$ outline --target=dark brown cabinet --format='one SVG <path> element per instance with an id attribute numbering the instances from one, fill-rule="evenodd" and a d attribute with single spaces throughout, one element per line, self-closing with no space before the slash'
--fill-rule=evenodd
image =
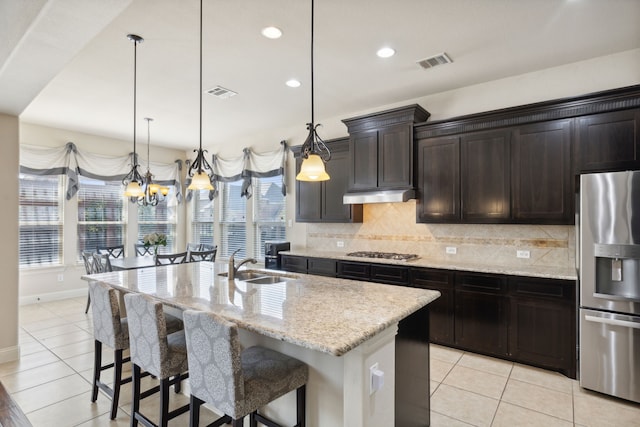
<path id="1" fill-rule="evenodd" d="M 296 181 L 296 222 L 327 222 L 331 223 L 348 222 L 362 222 L 362 204 L 353 205 L 343 204 L 342 198 L 348 186 L 350 157 L 349 150 L 349 141 L 346 137 L 342 139 L 327 141 L 327 145 L 331 152 L 331 160 L 326 163 L 326 169 L 331 178 L 327 181 L 315 182 Z M 300 168 L 301 160 L 298 156 L 296 162 L 298 172 Z"/>
<path id="2" fill-rule="evenodd" d="M 409 272 L 407 268 L 402 266 L 398 266 L 379 264 L 372 264 L 370 268 L 370 280 L 374 282 L 399 285 L 409 285 Z"/>
<path id="3" fill-rule="evenodd" d="M 420 140 L 417 144 L 418 173 L 418 183 L 417 222 L 458 222 L 460 218 L 460 151 L 459 136 Z"/>
<path id="4" fill-rule="evenodd" d="M 332 277 L 336 277 L 337 268 L 337 264 L 335 260 L 324 258 L 320 258 L 310 257 L 307 261 L 307 273 L 309 274 Z"/>
<path id="5" fill-rule="evenodd" d="M 359 262 L 343 261 L 337 261 L 337 277 L 341 278 L 350 279 L 360 279 L 369 280 L 370 276 L 370 264 L 366 263 Z"/>
<path id="6" fill-rule="evenodd" d="M 510 299 L 509 344 L 509 355 L 515 359 L 538 366 L 559 370 L 569 377 L 575 377 L 576 339 L 575 282 L 561 280 L 520 277 L 513 277 L 509 279 Z"/>
<path id="7" fill-rule="evenodd" d="M 498 130 L 494 131 L 477 133 L 461 136 L 460 151 L 461 161 L 460 165 L 461 177 L 462 221 L 476 222 L 503 222 L 510 218 L 510 134 L 508 130 Z"/>
<path id="8" fill-rule="evenodd" d="M 576 173 L 602 171 L 611 171 L 631 169 L 640 169 L 640 109 L 632 109 L 591 115 L 577 118 Z"/>
<path id="9" fill-rule="evenodd" d="M 349 178 L 348 185 L 349 190 L 367 190 L 377 187 L 378 179 L 378 133 L 376 129 L 372 131 L 360 132 L 351 135 L 350 140 L 351 161 L 349 167 L 351 171 Z"/>
<path id="10" fill-rule="evenodd" d="M 429 337 L 431 342 L 444 345 L 454 345 L 454 319 L 455 315 L 454 294 L 454 273 L 450 271 L 424 268 L 410 268 L 409 277 L 410 286 L 439 291 L 441 293 L 440 297 L 428 305 L 430 314 L 429 327 Z"/>
<path id="11" fill-rule="evenodd" d="M 281 264 L 282 270 L 286 271 L 302 273 L 307 273 L 307 258 L 305 257 L 291 255 L 281 254 Z"/>
<path id="12" fill-rule="evenodd" d="M 455 345 L 468 349 L 486 354 L 504 357 L 508 355 L 508 335 L 507 331 L 508 319 L 508 301 L 506 297 L 507 284 L 506 279 L 500 276 L 485 274 L 457 273 L 455 280 Z"/>
<path id="13" fill-rule="evenodd" d="M 511 155 L 511 173 L 512 215 L 515 222 L 528 222 L 562 224 L 570 224 L 574 222 L 571 162 L 571 128 L 572 120 L 567 119 L 521 126 L 512 130 Z"/>

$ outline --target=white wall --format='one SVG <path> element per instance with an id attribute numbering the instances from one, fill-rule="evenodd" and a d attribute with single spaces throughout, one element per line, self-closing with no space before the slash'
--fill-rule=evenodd
<path id="1" fill-rule="evenodd" d="M 2 273 L 0 284 L 0 363 L 19 358 L 18 337 L 18 291 L 19 287 L 18 262 L 18 167 L 19 145 L 19 124 L 18 117 L 0 114 L 0 144 L 2 151 L 0 158 L 0 215 L 0 236 L 2 236 L 2 243 L 0 247 L 0 265 Z"/>

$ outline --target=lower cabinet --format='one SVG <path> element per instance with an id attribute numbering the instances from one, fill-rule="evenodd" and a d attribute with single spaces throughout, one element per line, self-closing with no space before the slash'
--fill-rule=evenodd
<path id="1" fill-rule="evenodd" d="M 324 276 L 332 277 L 336 277 L 336 261 L 331 259 L 310 257 L 307 261 L 307 272 L 308 274 Z"/>
<path id="2" fill-rule="evenodd" d="M 411 268 L 409 280 L 411 286 L 426 289 L 439 291 L 441 295 L 438 299 L 429 304 L 430 320 L 429 337 L 431 342 L 444 345 L 454 345 L 454 319 L 455 313 L 453 281 L 454 281 L 454 273 L 450 271 L 424 268 Z"/>
<path id="3" fill-rule="evenodd" d="M 283 254 L 281 257 L 281 266 L 282 270 L 292 272 L 307 273 L 307 257 L 288 255 Z"/>

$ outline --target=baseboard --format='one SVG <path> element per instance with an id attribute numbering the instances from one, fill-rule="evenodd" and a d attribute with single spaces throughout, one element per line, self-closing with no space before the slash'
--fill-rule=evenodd
<path id="1" fill-rule="evenodd" d="M 39 303 L 60 300 L 77 297 L 86 296 L 87 294 L 87 288 L 82 289 L 78 289 L 55 292 L 40 294 L 41 295 L 24 296 L 19 297 L 19 305 L 26 305 Z"/>
<path id="2" fill-rule="evenodd" d="M 13 347 L 9 347 L 2 349 L 0 349 L 0 364 L 13 361 L 18 360 L 20 356 L 20 350 L 19 346 L 11 346 Z"/>

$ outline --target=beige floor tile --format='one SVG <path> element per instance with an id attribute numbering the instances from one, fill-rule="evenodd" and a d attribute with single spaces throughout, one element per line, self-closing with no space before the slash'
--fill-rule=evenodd
<path id="1" fill-rule="evenodd" d="M 59 358 L 49 351 L 42 351 L 27 355 L 21 356 L 19 360 L 0 364 L 0 377 L 13 373 L 22 371 L 55 362 L 59 361 Z"/>
<path id="2" fill-rule="evenodd" d="M 455 365 L 449 362 L 445 362 L 435 359 L 430 359 L 430 379 L 437 382 L 442 382 L 442 381 L 453 367 Z"/>
<path id="3" fill-rule="evenodd" d="M 523 382 L 513 379 L 509 379 L 502 398 L 503 401 L 569 421 L 573 421 L 573 406 L 572 395 L 536 385 Z"/>
<path id="4" fill-rule="evenodd" d="M 640 426 L 640 404 L 630 402 L 586 390 L 574 392 L 573 398 L 574 400 L 575 422 L 578 424 L 589 427 L 604 426 L 613 426 L 636 427 Z"/>
<path id="5" fill-rule="evenodd" d="M 13 393 L 24 390 L 75 374 L 75 371 L 63 362 L 59 361 L 45 365 L 0 377 L 2 383 L 10 393 Z"/>
<path id="6" fill-rule="evenodd" d="M 76 327 L 76 331 L 69 333 L 64 334 L 42 339 L 40 340 L 42 344 L 51 349 L 79 342 L 93 339 L 93 335 L 84 330 L 77 328 Z"/>
<path id="7" fill-rule="evenodd" d="M 67 321 L 53 314 L 52 317 L 41 320 L 30 322 L 25 322 L 21 321 L 20 325 L 28 332 L 33 333 L 44 329 L 48 329 L 56 326 L 67 325 Z"/>
<path id="8" fill-rule="evenodd" d="M 505 377 L 482 371 L 465 367 L 458 364 L 452 369 L 443 381 L 443 384 L 445 384 L 476 393 L 495 399 L 500 399 L 507 383 L 507 378 Z"/>
<path id="9" fill-rule="evenodd" d="M 93 368 L 94 360 L 94 356 L 93 352 L 88 353 L 64 359 L 64 362 L 71 366 L 75 371 L 80 372 L 88 370 Z M 102 359 L 102 365 L 107 364 L 113 362 L 113 350 L 105 350 L 103 346 Z"/>
<path id="10" fill-rule="evenodd" d="M 464 353 L 463 351 L 434 344 L 430 344 L 430 355 L 431 359 L 435 359 L 446 362 L 451 363 L 457 363 Z"/>
<path id="11" fill-rule="evenodd" d="M 110 402 L 106 399 L 99 400 L 94 403 L 90 402 L 90 395 L 86 393 L 78 395 L 27 414 L 28 419 L 30 420 L 34 427 L 71 427 L 91 420 L 104 414 L 107 414 L 106 418 L 103 418 L 106 422 L 102 424 L 90 424 L 93 425 L 105 426 L 120 425 L 122 424 L 112 424 L 109 420 L 108 411 L 110 411 Z M 130 418 L 127 414 L 118 412 L 118 423 L 129 422 Z"/>
<path id="12" fill-rule="evenodd" d="M 58 379 L 11 395 L 26 414 L 56 403 L 61 402 L 71 397 L 83 394 L 87 404 L 89 395 L 90 384 L 78 375 L 73 375 Z"/>
<path id="13" fill-rule="evenodd" d="M 490 426 L 495 427 L 512 427 L 516 426 L 521 427 L 573 427 L 573 423 L 569 421 L 564 420 L 535 411 L 510 404 L 502 401 L 499 406 L 493 422 Z"/>
<path id="14" fill-rule="evenodd" d="M 439 383 L 435 381 L 430 381 L 430 395 L 434 395 L 433 394 L 436 390 L 440 384 L 441 383 Z"/>
<path id="15" fill-rule="evenodd" d="M 106 413 L 90 420 L 77 425 L 77 427 L 130 427 L 130 418 L 129 414 L 119 409 L 115 420 L 110 420 L 110 413 Z M 184 424 L 185 426 L 188 424 Z"/>
<path id="16" fill-rule="evenodd" d="M 431 401 L 431 410 L 448 416 L 475 426 L 490 426 L 499 402 L 498 400 L 483 396 L 443 384 L 441 384 L 433 395 Z"/>
<path id="17" fill-rule="evenodd" d="M 22 341 L 19 343 L 20 347 L 20 356 L 24 356 L 38 352 L 47 350 L 47 348 L 36 340 L 33 341 L 23 342 Z"/>
<path id="18" fill-rule="evenodd" d="M 44 339 L 75 332 L 80 331 L 80 329 L 74 325 L 67 323 L 57 325 L 45 328 L 30 332 L 32 336 L 40 341 Z"/>
<path id="19" fill-rule="evenodd" d="M 551 389 L 568 393 L 572 393 L 573 384 L 578 382 L 559 373 L 519 364 L 515 364 L 511 374 L 511 378 L 521 381 L 542 386 Z"/>
<path id="20" fill-rule="evenodd" d="M 469 424 L 432 411 L 430 415 L 430 427 L 465 427 L 474 426 L 471 424 Z"/>
<path id="21" fill-rule="evenodd" d="M 91 308 L 87 314 L 84 313 L 84 308 L 82 311 L 73 313 L 69 313 L 61 315 L 61 317 L 68 321 L 70 323 L 75 323 L 79 322 L 88 321 L 92 318 L 92 315 Z"/>
<path id="22" fill-rule="evenodd" d="M 469 353 L 465 353 L 458 362 L 459 365 L 487 372 L 505 377 L 509 377 L 513 367 L 513 363 L 511 362 L 480 355 Z"/>
<path id="23" fill-rule="evenodd" d="M 52 352 L 62 359 L 66 359 L 75 356 L 94 352 L 95 341 L 91 338 L 86 340 L 81 341 L 66 345 L 56 347 L 51 349 Z"/>

